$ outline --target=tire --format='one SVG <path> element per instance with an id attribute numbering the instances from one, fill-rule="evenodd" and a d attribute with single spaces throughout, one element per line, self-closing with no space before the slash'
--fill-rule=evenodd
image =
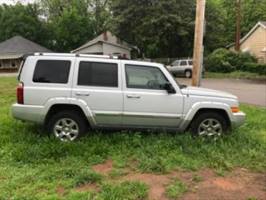
<path id="1" fill-rule="evenodd" d="M 79 112 L 71 110 L 65 110 L 57 113 L 50 117 L 50 118 L 47 123 L 47 128 L 48 132 L 60 140 L 65 142 L 69 141 L 73 141 L 79 138 L 87 132 L 88 128 L 88 124 L 84 118 Z"/>
<path id="2" fill-rule="evenodd" d="M 192 122 L 190 127 L 191 131 L 194 136 L 213 137 L 218 137 L 224 134 L 229 130 L 229 126 L 226 120 L 221 114 L 214 112 L 206 112 L 199 114 Z"/>
<path id="3" fill-rule="evenodd" d="M 185 70 L 185 77 L 187 78 L 191 78 L 192 76 L 192 71 L 190 70 Z"/>

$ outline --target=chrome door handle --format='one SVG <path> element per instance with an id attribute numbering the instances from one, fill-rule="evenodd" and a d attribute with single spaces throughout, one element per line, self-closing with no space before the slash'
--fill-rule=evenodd
<path id="1" fill-rule="evenodd" d="M 132 98 L 139 99 L 141 97 L 138 95 L 127 95 L 127 98 Z"/>
<path id="2" fill-rule="evenodd" d="M 85 92 L 76 92 L 75 95 L 78 96 L 90 96 L 90 94 Z"/>

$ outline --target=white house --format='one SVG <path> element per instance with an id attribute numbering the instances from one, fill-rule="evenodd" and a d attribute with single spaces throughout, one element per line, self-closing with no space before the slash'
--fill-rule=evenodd
<path id="1" fill-rule="evenodd" d="M 79 47 L 78 48 L 71 51 L 71 53 L 89 54 L 108 55 L 112 55 L 121 56 L 121 57 L 130 59 L 131 57 L 131 52 L 135 47 L 120 39 L 114 35 L 109 31 L 106 31 L 92 40 Z"/>

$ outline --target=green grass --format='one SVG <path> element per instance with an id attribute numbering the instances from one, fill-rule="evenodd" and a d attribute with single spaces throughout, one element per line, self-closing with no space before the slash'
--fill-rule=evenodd
<path id="1" fill-rule="evenodd" d="M 239 71 L 234 71 L 236 72 L 226 73 L 221 73 L 209 72 L 205 72 L 204 78 L 222 78 L 239 79 L 245 79 L 256 80 L 265 81 L 266 79 L 266 75 L 260 75 L 256 73 L 245 72 Z"/>
<path id="2" fill-rule="evenodd" d="M 53 138 L 49 138 L 40 127 L 33 124 L 17 121 L 12 118 L 10 112 L 10 106 L 15 100 L 15 92 L 16 82 L 15 78 L 0 78 L 0 199 L 81 199 L 95 198 L 104 199 L 124 199 L 128 190 L 136 190 L 136 195 L 132 195 L 127 199 L 141 199 L 146 197 L 147 187 L 140 183 L 130 182 L 118 184 L 109 183 L 112 177 L 117 178 L 123 174 L 122 169 L 128 168 L 142 172 L 165 173 L 175 169 L 179 169 L 196 171 L 206 167 L 222 172 L 238 167 L 244 167 L 255 171 L 266 172 L 266 109 L 242 104 L 241 108 L 247 115 L 247 121 L 241 128 L 234 130 L 231 135 L 216 141 L 209 141 L 198 138 L 193 138 L 188 134 L 158 133 L 123 132 L 110 133 L 98 132 L 90 132 L 88 136 L 74 143 L 62 143 Z M 108 178 L 93 172 L 90 166 L 103 162 L 108 159 L 112 159 L 115 168 Z M 76 187 L 87 183 L 93 183 L 99 185 L 100 193 L 74 191 Z M 56 192 L 58 186 L 63 186 L 65 190 L 63 198 Z"/>
<path id="3" fill-rule="evenodd" d="M 184 193 L 187 191 L 187 186 L 182 182 L 178 180 L 175 180 L 174 182 L 167 186 L 166 191 L 166 195 L 171 199 L 177 199 Z"/>

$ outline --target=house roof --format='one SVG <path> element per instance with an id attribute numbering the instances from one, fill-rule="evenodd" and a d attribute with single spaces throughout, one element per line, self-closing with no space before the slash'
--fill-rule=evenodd
<path id="1" fill-rule="evenodd" d="M 52 51 L 38 44 L 31 41 L 20 36 L 15 36 L 1 43 L 0 44 L 0 59 L 10 59 L 16 57 L 18 58 L 19 57 L 24 54 L 28 53 L 39 52 L 52 52 Z"/>
<path id="2" fill-rule="evenodd" d="M 242 44 L 245 40 L 249 38 L 249 37 L 258 27 L 262 27 L 262 28 L 266 29 L 266 21 L 259 21 L 245 36 L 240 40 L 240 44 Z M 232 47 L 234 44 L 234 43 L 230 44 L 226 47 L 228 48 Z"/>
<path id="3" fill-rule="evenodd" d="M 106 31 L 98 36 L 92 40 L 88 41 L 88 42 L 81 46 L 76 49 L 72 50 L 71 53 L 74 53 L 78 51 L 93 45 L 99 43 L 104 43 L 118 47 L 129 50 L 131 50 L 132 48 L 136 48 L 134 46 L 127 43 L 128 42 L 123 41 L 114 35 L 109 31 Z"/>

